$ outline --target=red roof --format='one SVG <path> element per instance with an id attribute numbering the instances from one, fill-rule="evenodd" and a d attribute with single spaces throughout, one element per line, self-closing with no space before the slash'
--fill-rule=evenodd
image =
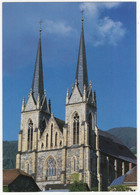
<path id="1" fill-rule="evenodd" d="M 19 169 L 6 169 L 8 170 L 3 170 L 3 185 L 8 185 L 14 181 L 19 175 L 24 175 L 25 176 L 32 177 L 30 175 Z"/>

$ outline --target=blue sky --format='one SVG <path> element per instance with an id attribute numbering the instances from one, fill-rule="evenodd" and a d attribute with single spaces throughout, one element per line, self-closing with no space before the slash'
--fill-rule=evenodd
<path id="1" fill-rule="evenodd" d="M 44 86 L 47 91 L 47 99 L 51 98 L 52 107 L 52 111 L 56 117 L 65 120 L 65 104 L 67 87 L 71 90 L 74 81 L 78 56 L 78 52 L 81 29 L 81 14 L 80 10 L 84 8 L 84 29 L 87 61 L 89 82 L 91 79 L 93 90 L 96 90 L 97 100 L 97 125 L 99 129 L 106 130 L 116 127 L 123 127 L 127 126 L 136 127 L 136 3 L 81 3 L 70 3 L 66 2 L 64 3 L 3 3 L 2 7 L 3 11 L 2 19 L 3 25 L 2 31 L 3 33 L 3 140 L 17 140 L 20 127 L 20 115 L 22 99 L 24 95 L 26 102 L 31 87 L 37 50 L 39 35 L 39 21 L 42 20 L 42 50 L 43 64 Z"/>

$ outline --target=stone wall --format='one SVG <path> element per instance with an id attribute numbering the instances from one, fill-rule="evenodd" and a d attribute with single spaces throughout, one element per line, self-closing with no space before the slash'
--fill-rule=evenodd
<path id="1" fill-rule="evenodd" d="M 38 183 L 40 181 L 47 181 L 46 174 L 47 162 L 50 157 L 54 158 L 56 162 L 56 177 L 52 178 L 53 180 L 57 181 L 61 181 L 61 177 L 62 165 L 62 150 L 60 149 L 58 150 L 46 151 L 40 152 L 38 153 L 37 164 L 37 179 Z"/>

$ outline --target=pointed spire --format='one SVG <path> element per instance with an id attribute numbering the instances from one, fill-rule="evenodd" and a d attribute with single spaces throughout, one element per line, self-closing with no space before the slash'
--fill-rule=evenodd
<path id="1" fill-rule="evenodd" d="M 23 96 L 22 105 L 22 110 L 21 111 L 23 112 L 25 108 L 25 98 Z"/>
<path id="2" fill-rule="evenodd" d="M 88 87 L 88 77 L 87 70 L 86 57 L 85 44 L 84 37 L 83 22 L 84 21 L 83 16 L 83 10 L 82 12 L 82 24 L 81 35 L 80 39 L 79 52 L 77 65 L 76 78 L 74 79 L 77 79 L 79 89 L 82 94 L 83 94 L 84 86 L 85 85 L 87 89 Z"/>
<path id="3" fill-rule="evenodd" d="M 51 114 L 51 100 L 49 98 L 49 110 Z"/>
<path id="4" fill-rule="evenodd" d="M 67 105 L 69 101 L 69 89 L 67 89 L 66 102 Z"/>
<path id="5" fill-rule="evenodd" d="M 39 94 L 40 96 L 40 101 L 41 99 L 44 94 L 43 76 L 42 62 L 42 58 L 41 43 L 41 32 L 42 30 L 40 25 L 40 33 L 38 47 L 36 59 L 34 74 L 33 79 L 32 85 L 33 95 L 36 102 L 37 102 L 38 96 Z M 41 21 L 40 24 L 41 26 Z"/>

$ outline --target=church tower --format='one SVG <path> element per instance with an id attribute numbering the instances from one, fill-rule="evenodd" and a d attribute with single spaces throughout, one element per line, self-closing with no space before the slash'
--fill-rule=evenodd
<path id="1" fill-rule="evenodd" d="M 98 130 L 96 124 L 97 113 L 96 97 L 96 93 L 92 91 L 92 84 L 88 82 L 88 76 L 86 58 L 85 42 L 84 39 L 83 16 L 82 19 L 82 24 L 80 41 L 78 58 L 76 74 L 75 79 L 74 86 L 72 86 L 72 91 L 69 96 L 69 90 L 67 90 L 66 101 L 66 107 L 65 122 L 67 126 L 68 139 L 67 140 L 67 146 L 71 148 L 71 150 L 75 156 L 76 170 L 79 175 L 79 180 L 83 180 L 86 183 L 91 187 L 92 186 L 91 181 L 94 174 L 96 175 L 97 171 L 96 167 L 97 163 L 97 155 L 96 153 L 98 145 Z M 77 147 L 77 153 L 75 151 Z M 79 156 L 77 155 L 79 152 Z"/>
<path id="2" fill-rule="evenodd" d="M 22 102 L 21 119 L 21 125 L 19 134 L 18 145 L 18 152 L 16 162 L 16 168 L 19 168 L 32 175 L 35 177 L 36 167 L 36 152 L 38 149 L 38 141 L 40 138 L 42 134 L 51 115 L 51 109 L 48 103 L 47 102 L 46 94 L 46 90 L 44 90 L 43 77 L 42 57 L 41 44 L 41 27 L 40 29 L 39 40 L 36 59 L 34 72 L 32 84 L 32 87 L 28 96 L 28 99 L 26 103 L 24 97 Z"/>

